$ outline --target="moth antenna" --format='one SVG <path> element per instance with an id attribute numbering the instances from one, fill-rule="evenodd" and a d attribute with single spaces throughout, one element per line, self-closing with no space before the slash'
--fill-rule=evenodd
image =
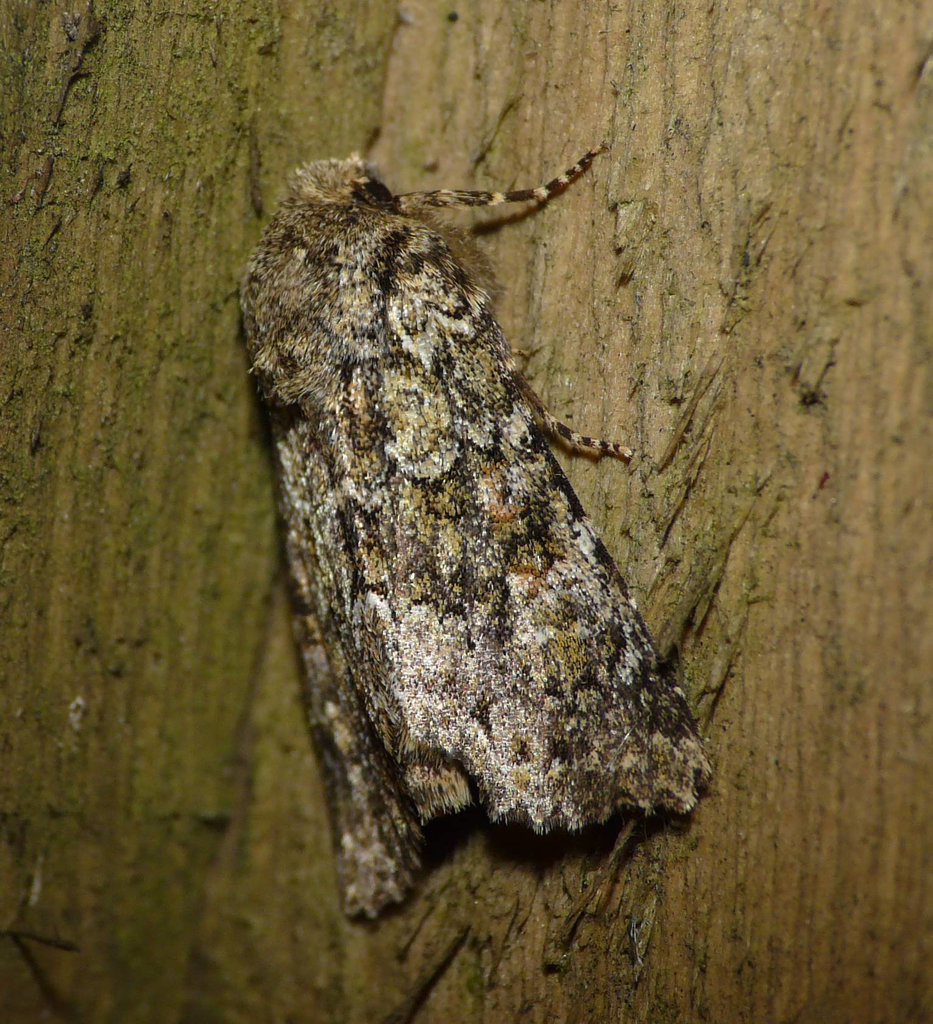
<path id="1" fill-rule="evenodd" d="M 427 207 L 474 207 L 533 201 L 543 204 L 562 191 L 587 170 L 596 157 L 609 149 L 608 143 L 604 142 L 588 152 L 562 174 L 537 188 L 493 192 L 477 190 L 451 190 L 445 189 L 401 194 L 395 197 L 395 204 L 398 211 L 404 213 L 412 209 Z"/>

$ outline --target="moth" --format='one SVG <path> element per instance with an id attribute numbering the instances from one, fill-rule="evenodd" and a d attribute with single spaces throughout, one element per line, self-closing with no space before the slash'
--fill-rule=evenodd
<path id="1" fill-rule="evenodd" d="M 548 435 L 596 453 L 628 456 L 627 449 L 575 433 L 552 417 L 519 371 L 495 317 L 483 271 L 476 271 L 468 241 L 436 217 L 435 208 L 547 200 L 584 171 L 602 147 L 541 188 L 502 193 L 441 191 L 394 195 L 359 157 L 310 163 L 298 170 L 249 263 L 241 298 L 249 355 L 271 422 L 309 716 L 322 761 L 332 814 L 345 910 L 371 916 L 406 895 L 419 869 L 423 822 L 478 801 L 495 821 L 522 822 L 538 832 L 603 822 L 621 808 L 691 810 L 710 775 L 709 764 L 684 694 L 666 668 L 623 578 L 549 448 Z"/>

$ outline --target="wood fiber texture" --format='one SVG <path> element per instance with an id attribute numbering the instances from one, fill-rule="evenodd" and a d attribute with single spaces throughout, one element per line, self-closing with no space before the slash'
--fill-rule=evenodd
<path id="1" fill-rule="evenodd" d="M 53 1013 L 78 1021 L 568 1021 L 897 1022 L 931 1019 L 931 858 L 931 414 L 933 110 L 929 3 L 720 5 L 498 2 L 373 4 L 95 5 L 96 32 L 47 6 L 3 1 L 0 11 L 3 245 L 0 255 L 0 654 L 0 1007 L 14 1023 Z M 533 186 L 606 137 L 612 150 L 545 214 L 466 213 L 500 285 L 496 314 L 534 388 L 573 428 L 629 444 L 633 465 L 557 455 L 665 653 L 675 652 L 714 765 L 714 785 L 686 827 L 641 827 L 617 846 L 618 827 L 544 839 L 470 815 L 427 829 L 428 875 L 410 903 L 375 926 L 346 922 L 341 912 L 325 802 L 302 713 L 276 522 L 270 452 L 238 328 L 237 281 L 290 169 L 308 160 L 362 151 L 394 189 Z"/>

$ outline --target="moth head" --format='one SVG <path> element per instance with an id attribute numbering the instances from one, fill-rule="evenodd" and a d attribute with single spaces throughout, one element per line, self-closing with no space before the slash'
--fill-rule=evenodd
<path id="1" fill-rule="evenodd" d="M 288 199 L 306 202 L 361 202 L 382 208 L 391 206 L 394 196 L 378 177 L 374 168 L 355 155 L 345 160 L 326 160 L 306 164 L 295 171 L 289 182 Z"/>

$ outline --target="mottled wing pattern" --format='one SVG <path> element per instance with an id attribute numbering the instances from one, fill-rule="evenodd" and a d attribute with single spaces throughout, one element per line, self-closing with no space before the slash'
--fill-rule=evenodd
<path id="1" fill-rule="evenodd" d="M 708 767 L 684 696 L 662 670 L 650 635 L 615 566 L 533 420 L 533 414 L 502 358 L 504 341 L 487 307 L 475 310 L 446 273 L 443 259 L 407 260 L 403 252 L 398 259 L 398 284 L 386 277 L 388 359 L 353 367 L 337 414 L 335 490 L 346 495 L 347 536 L 360 571 L 352 608 L 347 608 L 345 644 L 356 643 L 360 663 L 381 666 L 377 677 L 385 694 L 379 731 L 403 772 L 423 820 L 459 805 L 467 796 L 455 773 L 459 765 L 473 781 L 489 814 L 544 829 L 603 820 L 622 805 L 689 810 Z M 445 775 L 434 775 L 439 755 Z M 361 479 L 368 487 L 350 495 Z"/>
<path id="2" fill-rule="evenodd" d="M 397 767 L 376 730 L 365 696 L 345 611 L 352 602 L 344 598 L 355 585 L 347 561 L 328 557 L 336 547 L 347 543 L 341 507 L 333 488 L 329 461 L 322 456 L 317 433 L 298 409 L 275 411 L 272 422 L 278 458 L 282 514 L 286 525 L 286 550 L 293 587 L 296 637 L 304 665 L 304 699 L 326 782 L 345 907 L 349 913 L 365 912 L 373 916 L 384 904 L 400 901 L 410 886 L 420 861 L 421 833 L 416 814 Z M 349 646 L 342 639 L 350 634 Z"/>

